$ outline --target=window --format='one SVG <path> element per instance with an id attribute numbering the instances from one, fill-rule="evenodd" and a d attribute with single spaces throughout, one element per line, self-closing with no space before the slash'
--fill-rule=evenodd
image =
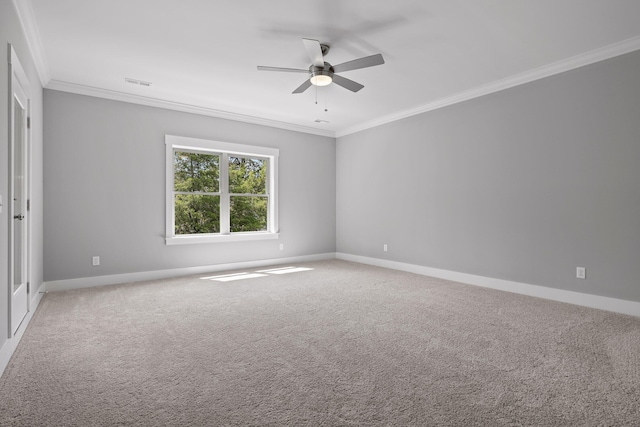
<path id="1" fill-rule="evenodd" d="M 277 179 L 278 149 L 212 141 L 167 135 L 165 139 L 166 147 L 166 243 L 171 244 L 266 239 L 278 238 L 277 205 Z"/>

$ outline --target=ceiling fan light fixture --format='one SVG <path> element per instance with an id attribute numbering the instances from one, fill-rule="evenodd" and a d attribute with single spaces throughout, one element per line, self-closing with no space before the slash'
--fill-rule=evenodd
<path id="1" fill-rule="evenodd" d="M 309 87 L 314 86 L 318 87 L 331 85 L 333 83 L 355 93 L 364 88 L 364 86 L 340 75 L 340 72 L 360 69 L 384 64 L 385 62 L 381 54 L 377 54 L 360 58 L 339 64 L 334 67 L 323 59 L 329 49 L 329 45 L 321 44 L 316 40 L 303 38 L 303 43 L 311 60 L 311 64 L 308 69 L 308 78 L 298 87 L 291 94 L 299 94 L 305 92 Z M 304 73 L 304 69 L 292 68 L 257 66 L 258 70 L 263 71 L 272 71 Z"/>
<path id="2" fill-rule="evenodd" d="M 327 75 L 315 75 L 310 78 L 311 83 L 316 86 L 327 86 L 331 84 L 332 80 L 331 76 Z"/>

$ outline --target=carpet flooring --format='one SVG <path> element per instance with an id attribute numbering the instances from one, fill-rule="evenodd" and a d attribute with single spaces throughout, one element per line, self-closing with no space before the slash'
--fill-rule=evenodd
<path id="1" fill-rule="evenodd" d="M 197 276 L 51 293 L 45 295 L 0 381 L 0 426 L 481 426 L 640 426 L 640 318 L 627 316 L 354 263 L 332 260 L 295 265 L 304 268 L 256 273 L 260 269 L 231 272 L 204 279 Z"/>

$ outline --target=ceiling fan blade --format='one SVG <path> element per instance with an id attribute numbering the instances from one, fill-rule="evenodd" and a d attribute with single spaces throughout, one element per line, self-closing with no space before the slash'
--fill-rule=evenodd
<path id="1" fill-rule="evenodd" d="M 324 67 L 324 61 L 321 47 L 319 41 L 311 39 L 307 39 L 303 38 L 302 40 L 313 65 L 317 67 Z"/>
<path id="2" fill-rule="evenodd" d="M 257 66 L 258 71 L 273 71 L 286 72 L 305 73 L 309 73 L 309 70 L 300 69 L 288 68 L 277 67 L 261 66 Z"/>
<path id="3" fill-rule="evenodd" d="M 312 85 L 310 79 L 307 79 L 305 82 L 292 92 L 294 94 L 302 93 L 305 91 Z"/>
<path id="4" fill-rule="evenodd" d="M 335 74 L 331 77 L 333 78 L 333 83 L 335 83 L 353 92 L 357 92 L 361 89 L 365 87 L 364 86 L 356 82 L 338 75 Z"/>
<path id="5" fill-rule="evenodd" d="M 381 54 L 377 54 L 357 59 L 333 66 L 334 72 L 341 72 L 358 69 L 370 67 L 384 64 L 385 62 Z"/>

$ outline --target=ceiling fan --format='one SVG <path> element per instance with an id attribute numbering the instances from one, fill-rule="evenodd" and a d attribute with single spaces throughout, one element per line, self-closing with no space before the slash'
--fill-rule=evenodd
<path id="1" fill-rule="evenodd" d="M 324 57 L 329 51 L 329 45 L 321 44 L 317 40 L 302 38 L 303 42 L 312 63 L 308 70 L 304 69 L 258 66 L 257 69 L 261 71 L 274 71 L 300 73 L 307 73 L 309 78 L 305 82 L 292 92 L 294 94 L 302 93 L 312 85 L 319 86 L 327 86 L 333 82 L 353 92 L 357 92 L 365 86 L 356 82 L 336 74 L 341 72 L 364 68 L 384 64 L 385 62 L 381 54 L 377 54 L 357 59 L 333 66 L 329 63 L 324 61 Z"/>

